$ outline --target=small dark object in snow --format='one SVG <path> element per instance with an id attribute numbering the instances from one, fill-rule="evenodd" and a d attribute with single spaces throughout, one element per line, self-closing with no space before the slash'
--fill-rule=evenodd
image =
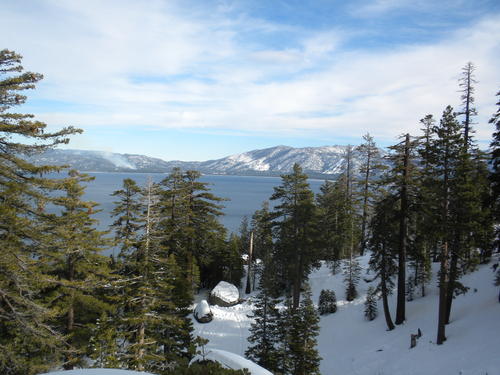
<path id="1" fill-rule="evenodd" d="M 499 265 L 498 261 L 497 263 L 493 264 L 492 269 L 493 267 L 493 272 L 497 272 L 496 271 Z"/>
<path id="2" fill-rule="evenodd" d="M 417 338 L 420 338 L 422 335 L 422 333 L 419 327 L 417 333 Z"/>
<path id="3" fill-rule="evenodd" d="M 477 293 L 478 289 L 476 288 L 473 289 L 474 293 Z"/>
<path id="4" fill-rule="evenodd" d="M 382 352 L 384 350 L 382 349 L 378 349 L 377 352 Z"/>
<path id="5" fill-rule="evenodd" d="M 414 348 L 417 344 L 417 340 L 418 336 L 417 334 L 411 334 L 411 339 L 410 348 Z"/>

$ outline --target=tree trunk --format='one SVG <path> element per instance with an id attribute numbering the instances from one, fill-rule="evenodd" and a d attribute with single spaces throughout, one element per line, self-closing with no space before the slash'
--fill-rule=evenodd
<path id="1" fill-rule="evenodd" d="M 143 360 L 145 352 L 144 346 L 145 342 L 145 326 L 144 322 L 141 322 L 139 327 L 138 330 L 138 343 L 137 362 L 138 362 L 137 366 L 137 370 L 139 371 L 143 371 L 144 369 Z"/>
<path id="2" fill-rule="evenodd" d="M 439 291 L 439 302 L 438 323 L 437 344 L 440 345 L 446 340 L 445 330 L 447 309 L 448 283 L 448 273 L 449 269 L 448 262 L 448 248 L 449 244 L 447 236 L 445 238 L 441 255 L 440 264 Z M 448 149 L 445 150 L 444 169 L 444 193 L 445 193 L 443 205 L 444 225 L 443 227 L 445 235 L 448 236 L 449 204 L 449 182 L 448 153 Z"/>
<path id="3" fill-rule="evenodd" d="M 392 320 L 389 309 L 388 300 L 388 295 L 386 281 L 387 277 L 386 270 L 386 263 L 385 258 L 387 254 L 384 246 L 382 257 L 382 270 L 380 275 L 381 277 L 381 289 L 383 305 L 384 315 L 388 329 L 389 330 L 393 330 L 395 327 Z"/>
<path id="4" fill-rule="evenodd" d="M 251 282 L 252 264 L 253 258 L 252 260 L 253 254 L 253 230 L 250 235 L 249 253 L 248 256 L 247 275 L 246 288 L 245 293 L 247 294 L 251 293 Z"/>
<path id="5" fill-rule="evenodd" d="M 292 307 L 293 311 L 296 311 L 299 306 L 300 302 L 300 295 L 302 280 L 302 267 L 303 269 L 302 260 L 302 256 L 298 255 L 299 260 L 297 266 L 296 274 L 293 281 Z"/>
<path id="6" fill-rule="evenodd" d="M 449 277 L 447 295 L 445 322 L 445 324 L 449 324 L 450 320 L 451 310 L 453 299 L 455 288 L 455 284 L 457 280 L 458 270 L 457 271 L 458 263 L 458 258 L 457 249 L 452 249 L 451 254 L 451 258 L 449 268 Z"/>
<path id="7" fill-rule="evenodd" d="M 363 198 L 363 208 L 362 219 L 361 238 L 360 255 L 363 257 L 366 246 L 366 234 L 368 203 L 368 188 L 370 168 L 370 151 L 368 154 L 366 168 L 364 183 Z"/>
<path id="8" fill-rule="evenodd" d="M 445 332 L 446 316 L 446 309 L 448 281 L 448 242 L 446 241 L 443 245 L 443 250 L 441 256 L 440 272 L 439 283 L 439 306 L 438 325 L 437 344 L 440 345 L 446 340 Z"/>
<path id="9" fill-rule="evenodd" d="M 70 302 L 66 316 L 66 334 L 70 336 L 69 340 L 71 341 L 71 333 L 73 332 L 74 328 L 75 313 L 74 306 L 74 297 L 75 293 L 73 289 L 70 292 Z M 67 276 L 70 283 L 74 280 L 74 275 L 75 271 L 74 266 L 72 255 L 69 255 L 67 262 Z M 70 370 L 74 368 L 74 359 L 72 353 L 73 348 L 69 348 L 71 349 L 65 357 L 65 362 L 64 366 L 63 366 L 65 370 Z"/>
<path id="10" fill-rule="evenodd" d="M 408 179 L 409 157 L 409 146 L 410 141 L 409 134 L 406 134 L 405 141 L 403 169 L 403 183 L 401 187 L 401 208 L 400 217 L 399 240 L 398 272 L 398 279 L 397 302 L 396 317 L 395 324 L 397 325 L 402 324 L 405 320 L 405 302 L 406 264 L 407 232 L 408 200 Z"/>

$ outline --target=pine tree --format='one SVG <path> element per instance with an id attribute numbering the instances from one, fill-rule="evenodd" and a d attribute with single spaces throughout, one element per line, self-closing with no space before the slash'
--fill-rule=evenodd
<path id="1" fill-rule="evenodd" d="M 111 226 L 115 232 L 115 242 L 121 246 L 120 255 L 121 257 L 125 257 L 129 251 L 132 251 L 138 239 L 140 225 L 140 219 L 142 206 L 139 200 L 141 189 L 134 180 L 128 178 L 123 180 L 122 189 L 114 191 L 111 195 L 119 198 L 119 201 L 114 202 L 115 206 L 111 213 L 112 217 L 117 217 Z"/>
<path id="2" fill-rule="evenodd" d="M 0 373 L 8 375 L 38 373 L 48 369 L 52 365 L 57 363 L 63 338 L 47 323 L 53 312 L 34 301 L 38 292 L 44 285 L 36 260 L 37 247 L 41 240 L 39 217 L 44 214 L 43 207 L 50 198 L 46 191 L 51 190 L 51 181 L 43 177 L 47 173 L 61 168 L 52 166 L 36 166 L 26 161 L 25 157 L 68 141 L 67 136 L 82 131 L 69 127 L 54 133 L 45 132 L 46 124 L 34 119 L 34 115 L 14 112 L 14 108 L 25 103 L 26 97 L 22 92 L 35 88 L 36 83 L 43 78 L 41 74 L 23 71 L 21 64 L 22 57 L 17 53 L 5 49 L 0 51 L 0 243 L 2 250 L 0 261 L 0 338 Z"/>
<path id="3" fill-rule="evenodd" d="M 414 161 L 417 142 L 411 139 L 410 135 L 406 134 L 403 141 L 396 145 L 389 147 L 393 153 L 388 157 L 394 164 L 385 179 L 390 193 L 395 195 L 399 204 L 398 262 L 397 299 L 396 315 L 395 324 L 402 324 L 405 320 L 405 291 L 407 254 L 409 246 L 409 223 L 412 203 L 416 194 L 415 190 L 416 179 L 415 175 L 417 170 Z"/>
<path id="4" fill-rule="evenodd" d="M 312 267 L 318 264 L 318 249 L 314 240 L 316 228 L 315 222 L 316 218 L 316 209 L 314 204 L 313 195 L 307 182 L 307 176 L 302 172 L 302 168 L 296 163 L 291 174 L 281 176 L 282 182 L 280 186 L 274 188 L 274 193 L 270 199 L 279 201 L 273 212 L 274 222 L 278 232 L 277 246 L 279 254 L 276 260 L 283 269 L 287 285 L 291 284 L 292 296 L 292 305 L 294 309 L 298 308 L 302 284 L 307 278 Z"/>
<path id="5" fill-rule="evenodd" d="M 337 311 L 337 304 L 335 292 L 332 290 L 321 290 L 319 298 L 318 307 L 318 311 L 320 315 L 324 315 L 334 313 Z"/>
<path id="6" fill-rule="evenodd" d="M 374 196 L 374 189 L 376 185 L 373 181 L 374 176 L 385 168 L 381 161 L 381 157 L 379 149 L 377 148 L 372 136 L 368 133 L 363 136 L 364 143 L 363 143 L 355 149 L 362 156 L 362 163 L 359 170 L 362 176 L 362 180 L 358 181 L 361 192 L 362 206 L 361 231 L 360 246 L 360 255 L 363 256 L 367 242 L 367 231 L 369 218 L 372 204 L 372 200 Z"/>
<path id="7" fill-rule="evenodd" d="M 274 372 L 278 371 L 278 349 L 280 336 L 279 331 L 279 327 L 281 316 L 277 306 L 279 301 L 273 294 L 273 282 L 274 275 L 266 270 L 260 280 L 259 291 L 256 298 L 251 318 L 255 318 L 249 330 L 250 334 L 248 340 L 250 344 L 245 353 L 245 356 L 267 369 Z"/>
<path id="8" fill-rule="evenodd" d="M 346 301 L 353 301 L 358 296 L 357 287 L 360 278 L 361 268 L 357 259 L 352 257 L 344 261 L 343 271 L 344 275 L 344 280 L 346 288 Z"/>
<path id="9" fill-rule="evenodd" d="M 135 233 L 131 233 L 133 247 L 124 256 L 118 273 L 120 278 L 114 283 L 119 299 L 117 313 L 114 318 L 115 338 L 106 339 L 107 326 L 103 324 L 103 329 L 97 332 L 93 342 L 104 343 L 99 349 L 103 352 L 101 356 L 105 362 L 111 362 L 117 359 L 125 368 L 154 372 L 160 374 L 167 374 L 186 365 L 188 359 L 192 354 L 191 338 L 192 324 L 188 316 L 191 299 L 190 289 L 174 255 L 168 253 L 162 243 L 164 233 L 160 225 L 162 214 L 160 202 L 161 189 L 149 180 L 146 187 L 140 190 L 140 198 L 133 203 L 138 205 L 140 216 L 133 220 L 140 225 Z"/>
<path id="10" fill-rule="evenodd" d="M 463 148 L 463 142 L 460 130 L 460 126 L 452 109 L 449 105 L 443 113 L 439 127 L 434 128 L 437 135 L 434 147 L 433 153 L 435 161 L 435 169 L 434 173 L 439 182 L 440 187 L 439 196 L 439 202 L 441 209 L 441 221 L 440 230 L 442 245 L 440 256 L 439 287 L 440 291 L 439 298 L 439 312 L 437 345 L 441 344 L 446 340 L 445 329 L 449 288 L 449 276 L 450 267 L 449 263 L 450 249 L 450 245 L 452 242 L 453 224 L 451 216 L 451 208 L 452 198 L 451 194 L 455 178 L 454 172 L 456 169 L 460 153 Z"/>
<path id="11" fill-rule="evenodd" d="M 341 175 L 336 182 L 326 181 L 320 188 L 320 192 L 317 196 L 318 218 L 319 240 L 322 258 L 326 260 L 334 275 L 340 267 L 340 261 L 349 254 L 349 233 L 350 228 L 349 215 L 349 211 L 347 208 L 348 201 L 345 187 L 345 175 Z"/>
<path id="12" fill-rule="evenodd" d="M 119 330 L 117 328 L 112 314 L 107 314 L 104 310 L 97 320 L 95 325 L 92 330 L 89 342 L 89 356 L 94 362 L 92 367 L 103 368 L 120 368 L 122 359 L 120 356 L 120 344 L 118 334 Z"/>
<path id="13" fill-rule="evenodd" d="M 251 226 L 252 231 L 254 234 L 253 249 L 254 247 L 254 258 L 260 260 L 260 262 L 256 263 L 254 267 L 254 283 L 259 277 L 263 277 L 264 266 L 268 263 L 273 254 L 274 250 L 271 215 L 269 209 L 269 202 L 265 201 L 262 205 L 262 208 L 254 213 L 252 217 Z M 267 267 L 265 272 L 272 272 L 269 267 Z M 274 295 L 279 295 L 275 290 Z"/>
<path id="14" fill-rule="evenodd" d="M 370 269 L 375 271 L 375 276 L 379 281 L 376 288 L 376 292 L 380 294 L 383 304 L 384 315 L 388 329 L 391 330 L 395 328 L 389 310 L 388 297 L 392 292 L 394 288 L 394 283 L 392 278 L 397 272 L 396 256 L 398 243 L 398 220 L 394 202 L 397 198 L 388 194 L 375 205 L 375 212 L 370 224 L 371 230 L 371 236 L 369 243 L 372 252 L 369 263 Z"/>
<path id="15" fill-rule="evenodd" d="M 224 252 L 226 232 L 223 227 L 218 221 L 218 217 L 222 215 L 222 208 L 220 204 L 224 199 L 217 197 L 211 193 L 208 184 L 199 181 L 201 174 L 196 171 L 188 171 L 183 173 L 180 169 L 174 168 L 171 174 L 160 183 L 162 191 L 160 203 L 162 212 L 162 220 L 160 225 L 164 234 L 162 242 L 169 252 L 175 254 L 179 265 L 184 270 L 185 276 L 193 291 L 200 286 L 200 276 L 202 286 L 207 287 L 213 286 L 219 281 L 211 277 L 214 268 L 223 267 L 218 255 Z"/>
<path id="16" fill-rule="evenodd" d="M 374 288 L 373 287 L 369 287 L 367 292 L 366 299 L 364 305 L 364 314 L 366 319 L 370 321 L 374 320 L 377 316 L 378 315 L 377 304 L 376 292 Z"/>
<path id="17" fill-rule="evenodd" d="M 71 170 L 68 178 L 62 179 L 58 188 L 65 193 L 53 199 L 53 203 L 62 209 L 60 214 L 47 215 L 44 227 L 45 237 L 44 245 L 38 254 L 40 267 L 49 283 L 42 293 L 45 305 L 58 311 L 52 323 L 62 333 L 67 336 L 67 341 L 71 348 L 65 353 L 64 369 L 71 369 L 76 365 L 82 364 L 83 359 L 91 333 L 92 328 L 102 311 L 108 311 L 112 308 L 103 300 L 99 298 L 98 290 L 102 288 L 109 280 L 108 258 L 100 254 L 110 243 L 103 237 L 105 233 L 96 230 L 97 221 L 91 217 L 95 210 L 96 203 L 83 201 L 84 188 L 82 184 L 93 180 L 93 178 Z"/>
<path id="18" fill-rule="evenodd" d="M 423 126 L 421 129 L 423 134 L 417 147 L 419 158 L 420 172 L 418 176 L 418 188 L 415 199 L 411 210 L 414 217 L 413 230 L 414 236 L 411 245 L 411 250 L 409 256 L 409 263 L 414 272 L 413 279 L 416 287 L 420 287 L 421 296 L 424 297 L 426 293 L 426 285 L 430 282 L 432 274 L 431 263 L 437 259 L 437 253 L 439 237 L 437 232 L 439 217 L 432 214 L 435 209 L 435 203 L 434 199 L 436 186 L 432 171 L 432 154 L 431 150 L 433 141 L 435 121 L 432 115 L 427 115 L 419 121 Z"/>
<path id="19" fill-rule="evenodd" d="M 465 117 L 463 122 L 464 134 L 463 141 L 464 139 L 464 146 L 467 151 L 471 142 L 471 136 L 473 132 L 472 128 L 473 120 L 472 118 L 478 114 L 474 105 L 475 100 L 474 95 L 475 89 L 474 84 L 477 83 L 474 73 L 475 67 L 472 62 L 468 62 L 462 69 L 462 75 L 459 80 L 459 84 L 461 95 L 462 106 L 461 111 L 456 115 L 464 115 Z"/>
<path id="20" fill-rule="evenodd" d="M 496 94 L 497 98 L 497 111 L 492 116 L 488 122 L 495 127 L 492 136 L 492 140 L 490 144 L 490 161 L 491 171 L 489 177 L 491 184 L 491 189 L 492 213 L 494 218 L 497 222 L 500 221 L 500 89 Z M 498 252 L 500 247 L 500 243 L 497 239 L 495 246 Z M 499 238 L 500 230 L 498 227 L 496 233 L 496 238 Z"/>
<path id="21" fill-rule="evenodd" d="M 288 324 L 290 330 L 289 339 L 289 350 L 290 374 L 295 375 L 320 375 L 319 368 L 321 359 L 316 348 L 317 344 L 317 336 L 319 333 L 319 317 L 312 301 L 310 289 L 307 286 L 298 310 L 292 310 L 290 317 L 291 321 Z"/>

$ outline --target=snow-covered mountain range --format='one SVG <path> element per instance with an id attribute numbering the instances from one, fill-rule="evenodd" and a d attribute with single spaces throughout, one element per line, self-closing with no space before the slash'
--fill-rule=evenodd
<path id="1" fill-rule="evenodd" d="M 258 175 L 278 175 L 290 172 L 294 163 L 299 163 L 309 176 L 322 175 L 337 175 L 342 169 L 344 161 L 344 156 L 347 146 L 336 146 L 295 148 L 286 146 L 279 146 L 232 155 L 219 159 L 200 162 L 172 161 L 167 161 L 142 155 L 110 153 L 112 152 L 55 149 L 47 151 L 42 154 L 33 156 L 29 159 L 37 164 L 66 165 L 81 171 L 116 172 L 169 172 L 175 167 L 179 167 L 184 170 L 195 169 L 207 174 Z M 359 155 L 354 151 L 354 164 L 359 164 Z"/>

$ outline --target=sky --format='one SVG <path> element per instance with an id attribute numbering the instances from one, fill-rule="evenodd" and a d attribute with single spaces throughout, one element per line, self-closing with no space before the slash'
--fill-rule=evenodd
<path id="1" fill-rule="evenodd" d="M 297 147 L 358 144 L 368 131 L 382 148 L 397 143 L 399 135 L 407 132 L 418 135 L 419 119 L 432 113 L 438 120 L 447 104 L 460 109 L 459 78 L 463 67 L 470 61 L 476 66 L 475 100 L 479 115 L 475 119 L 475 138 L 481 147 L 487 147 L 493 130 L 488 120 L 496 110 L 496 94 L 500 88 L 500 2 L 496 0 L 350 0 L 147 0 L 2 0 L 0 8 L 0 46 L 23 54 L 23 65 L 27 70 L 42 73 L 44 77 L 19 111 L 34 114 L 53 131 L 69 125 L 84 129 L 84 133 L 73 137 L 67 148 L 141 154 L 169 160 L 208 160 L 256 149 L 282 145 Z"/>

